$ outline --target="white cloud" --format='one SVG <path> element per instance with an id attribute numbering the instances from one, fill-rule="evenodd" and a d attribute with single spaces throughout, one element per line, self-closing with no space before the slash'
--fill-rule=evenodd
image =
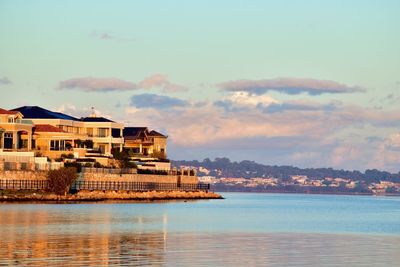
<path id="1" fill-rule="evenodd" d="M 277 100 L 267 95 L 255 95 L 248 92 L 238 91 L 239 92 L 235 92 L 229 96 L 226 97 L 225 100 L 229 101 L 234 104 L 241 106 L 256 106 L 260 105 L 264 106 L 268 106 L 272 104 L 277 104 L 281 103 Z"/>

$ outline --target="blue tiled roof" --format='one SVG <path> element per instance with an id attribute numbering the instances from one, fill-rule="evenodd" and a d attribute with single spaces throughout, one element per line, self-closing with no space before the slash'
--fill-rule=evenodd
<path id="1" fill-rule="evenodd" d="M 147 127 L 125 127 L 123 130 L 123 136 L 136 136 L 147 131 Z"/>
<path id="2" fill-rule="evenodd" d="M 74 117 L 58 112 L 55 112 L 36 106 L 25 106 L 13 109 L 13 111 L 18 111 L 22 113 L 25 119 L 56 119 L 71 120 L 78 121 L 78 119 Z"/>
<path id="3" fill-rule="evenodd" d="M 80 120 L 86 122 L 115 122 L 113 121 L 112 121 L 103 117 L 83 117 L 85 118 L 81 118 Z"/>

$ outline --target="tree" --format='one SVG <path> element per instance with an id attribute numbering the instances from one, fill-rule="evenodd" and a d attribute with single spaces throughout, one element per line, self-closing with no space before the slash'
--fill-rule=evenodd
<path id="1" fill-rule="evenodd" d="M 79 148 L 81 148 L 83 144 L 83 141 L 79 139 L 78 139 L 74 141 L 75 145 Z"/>
<path id="2" fill-rule="evenodd" d="M 120 152 L 119 150 L 114 150 L 113 153 L 114 159 L 116 159 L 118 161 L 120 169 L 121 168 L 137 168 L 136 164 L 130 161 L 130 157 L 128 152 L 124 151 Z"/>
<path id="3" fill-rule="evenodd" d="M 85 147 L 88 148 L 93 148 L 93 141 L 91 140 L 85 140 L 84 143 Z"/>
<path id="4" fill-rule="evenodd" d="M 58 195 L 66 195 L 77 178 L 77 169 L 73 167 L 68 167 L 66 168 L 64 167 L 57 170 L 51 170 L 49 171 L 47 176 L 48 180 L 48 189 L 49 191 Z"/>

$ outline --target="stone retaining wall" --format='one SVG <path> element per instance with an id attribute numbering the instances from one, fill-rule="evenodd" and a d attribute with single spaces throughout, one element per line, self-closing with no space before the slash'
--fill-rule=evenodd
<path id="1" fill-rule="evenodd" d="M 196 176 L 167 175 L 161 175 L 139 174 L 115 174 L 93 173 L 83 173 L 78 180 L 87 181 L 104 181 L 127 182 L 145 182 L 168 183 L 184 183 L 197 184 L 198 180 Z"/>
<path id="2" fill-rule="evenodd" d="M 0 171 L 0 180 L 47 180 L 47 171 L 24 171 L 20 170 L 22 171 Z"/>
<path id="3" fill-rule="evenodd" d="M 169 183 L 196 184 L 199 182 L 196 176 L 167 175 L 161 175 L 139 174 L 117 174 L 95 173 L 80 173 L 78 180 L 83 181 L 104 181 L 127 182 L 146 182 L 165 183 Z M 0 180 L 47 180 L 47 171 L 0 171 Z"/>

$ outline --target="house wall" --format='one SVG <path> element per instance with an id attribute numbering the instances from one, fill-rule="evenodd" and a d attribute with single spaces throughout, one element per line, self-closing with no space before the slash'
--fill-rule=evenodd
<path id="1" fill-rule="evenodd" d="M 151 137 L 154 138 L 153 153 L 157 154 L 158 157 L 162 158 L 166 158 L 166 154 L 167 140 L 165 137 Z M 164 149 L 164 153 L 161 154 L 161 149 Z"/>

